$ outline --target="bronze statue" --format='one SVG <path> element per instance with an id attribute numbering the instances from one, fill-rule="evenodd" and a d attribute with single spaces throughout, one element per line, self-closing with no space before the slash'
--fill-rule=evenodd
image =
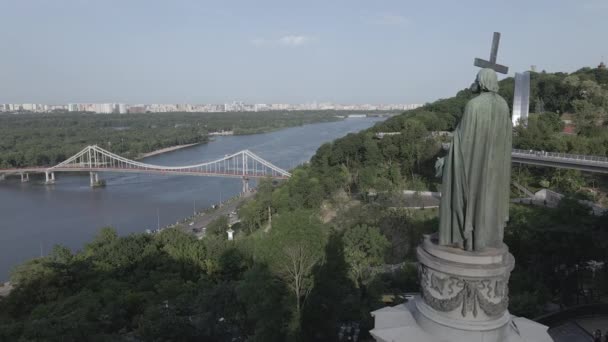
<path id="1" fill-rule="evenodd" d="M 508 220 L 512 138 L 512 125 L 507 103 L 497 92 L 499 88 L 496 72 L 488 68 L 480 70 L 472 89 L 480 94 L 468 102 L 461 120 L 454 133 L 453 140 L 442 166 L 440 161 L 436 166 L 442 169 L 442 196 L 440 206 L 439 244 L 463 248 L 469 251 L 479 251 L 489 247 L 498 247 L 502 244 L 504 228 Z"/>

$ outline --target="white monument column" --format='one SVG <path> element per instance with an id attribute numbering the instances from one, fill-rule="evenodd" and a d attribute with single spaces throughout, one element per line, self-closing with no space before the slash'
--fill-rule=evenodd
<path id="1" fill-rule="evenodd" d="M 526 72 L 522 73 L 516 73 L 514 79 L 515 84 L 513 101 L 512 120 L 513 128 L 521 124 L 525 126 L 527 125 L 529 110 L 530 86 L 530 72 Z"/>

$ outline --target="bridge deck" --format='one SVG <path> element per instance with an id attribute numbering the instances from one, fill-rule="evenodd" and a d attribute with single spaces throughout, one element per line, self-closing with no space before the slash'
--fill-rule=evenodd
<path id="1" fill-rule="evenodd" d="M 161 175 L 178 175 L 199 176 L 222 177 L 240 178 L 244 177 L 249 178 L 262 178 L 271 177 L 267 174 L 250 172 L 244 174 L 238 171 L 232 172 L 208 172 L 198 171 L 150 169 L 142 168 L 113 168 L 109 167 L 97 168 L 67 167 L 49 169 L 44 167 L 39 167 L 37 168 L 9 169 L 0 169 L 0 174 L 38 173 L 53 172 L 105 172 L 128 173 L 141 173 Z M 276 175 L 271 178 L 280 179 L 287 179 L 287 176 L 276 176 Z"/>
<path id="2" fill-rule="evenodd" d="M 512 153 L 512 162 L 540 166 L 571 169 L 600 173 L 608 173 L 608 158 L 597 156 L 591 156 L 571 154 L 540 151 L 514 149 Z"/>
<path id="3" fill-rule="evenodd" d="M 168 175 L 208 176 L 242 178 L 260 178 L 269 177 L 277 179 L 286 179 L 292 175 L 288 172 L 265 160 L 248 150 L 243 150 L 212 161 L 203 162 L 191 165 L 179 166 L 165 166 L 149 164 L 139 161 L 130 160 L 103 149 L 96 145 L 86 147 L 79 152 L 57 165 L 45 167 L 32 167 L 5 169 L 0 169 L 0 175 L 11 174 L 18 174 L 33 173 L 45 173 L 47 183 L 54 182 L 54 172 L 96 172 L 137 173 Z"/>

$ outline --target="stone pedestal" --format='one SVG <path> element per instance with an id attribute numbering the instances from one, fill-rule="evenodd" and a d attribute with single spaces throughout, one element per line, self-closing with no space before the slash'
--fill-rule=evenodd
<path id="1" fill-rule="evenodd" d="M 378 310 L 372 313 L 375 318 L 375 328 L 370 332 L 377 342 L 398 342 L 402 341 L 429 342 L 449 341 L 488 342 L 552 341 L 547 332 L 547 327 L 523 318 L 514 317 L 508 313 L 508 282 L 510 273 L 514 266 L 514 259 L 504 244 L 499 248 L 492 248 L 482 252 L 469 252 L 456 248 L 439 246 L 433 236 L 427 236 L 417 250 L 419 264 L 420 296 L 405 304 Z"/>

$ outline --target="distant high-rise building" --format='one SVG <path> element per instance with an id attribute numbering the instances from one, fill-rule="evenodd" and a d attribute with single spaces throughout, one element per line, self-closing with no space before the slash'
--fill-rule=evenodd
<path id="1" fill-rule="evenodd" d="M 122 103 L 118 103 L 120 104 L 116 104 L 116 112 L 120 114 L 126 114 L 127 112 L 127 105 Z"/>
<path id="2" fill-rule="evenodd" d="M 128 108 L 128 113 L 145 113 L 145 106 L 143 105 L 133 105 Z"/>
<path id="3" fill-rule="evenodd" d="M 35 109 L 35 104 L 22 104 L 21 109 L 25 111 L 34 111 Z"/>

